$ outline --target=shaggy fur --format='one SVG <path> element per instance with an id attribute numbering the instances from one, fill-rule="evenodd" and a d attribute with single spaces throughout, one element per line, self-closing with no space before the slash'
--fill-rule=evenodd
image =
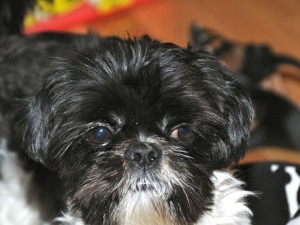
<path id="1" fill-rule="evenodd" d="M 239 224 L 247 225 L 251 225 L 250 217 L 248 217 L 252 214 L 248 207 L 246 207 L 245 197 L 253 194 L 247 191 L 242 190 L 242 182 L 233 177 L 231 173 L 220 171 L 214 171 L 214 172 L 211 178 L 215 189 L 214 192 L 214 203 L 210 210 L 212 210 L 197 221 L 195 225 L 211 225 L 213 224 L 224 225 L 228 224 L 233 225 L 241 225 Z M 56 219 L 56 221 L 61 222 L 65 225 L 84 225 L 84 223 L 81 219 L 69 212 L 69 214 L 65 214 L 61 217 Z M 128 223 L 131 224 L 136 224 L 134 223 Z"/>
<path id="2" fill-rule="evenodd" d="M 157 224 L 195 224 L 210 208 L 213 203 L 213 186 L 211 177 L 214 170 L 223 168 L 240 159 L 244 154 L 248 139 L 252 113 L 249 100 L 237 83 L 231 79 L 227 71 L 218 61 L 204 53 L 193 53 L 169 43 L 161 43 L 147 37 L 125 40 L 113 37 L 103 39 L 97 49 L 88 49 L 83 53 L 72 54 L 56 62 L 54 68 L 49 70 L 43 86 L 34 97 L 27 99 L 22 110 L 19 112 L 25 150 L 31 157 L 59 173 L 65 185 L 72 210 L 80 213 L 87 224 L 122 224 L 134 223 Z M 105 132 L 103 136 L 99 135 L 98 131 Z"/>
<path id="3" fill-rule="evenodd" d="M 163 43 L 147 37 L 122 39 L 115 37 L 99 38 L 92 34 L 92 44 L 89 43 L 90 37 L 64 34 L 39 34 L 34 36 L 25 37 L 21 36 L 8 37 L 0 44 L 1 86 L 6 87 L 5 81 L 11 81 L 9 88 L 4 89 L 1 102 L 13 108 L 12 98 L 32 95 L 33 90 L 38 87 L 34 95 L 21 102 L 15 118 L 18 125 L 18 134 L 11 132 L 8 138 L 10 148 L 20 149 L 15 137 L 20 137 L 21 147 L 32 159 L 48 168 L 58 175 L 64 187 L 64 199 L 68 204 L 68 209 L 73 214 L 67 213 L 64 220 L 72 220 L 74 216 L 79 219 L 75 222 L 66 222 L 61 219 L 56 220 L 61 224 L 118 225 L 138 224 L 151 225 L 200 225 L 215 224 L 219 220 L 226 225 L 225 216 L 232 216 L 232 224 L 239 224 L 239 220 L 249 224 L 249 212 L 242 200 L 246 193 L 239 189 L 240 184 L 229 175 L 219 174 L 223 179 L 214 178 L 214 171 L 223 169 L 244 156 L 249 137 L 249 129 L 253 116 L 252 105 L 247 95 L 236 81 L 231 78 L 230 73 L 218 60 L 202 52 L 195 53 L 170 43 Z M 235 207 L 232 212 L 224 211 L 225 205 L 229 203 L 233 205 L 244 205 L 240 208 Z M 63 52 L 60 47 L 71 42 L 67 52 Z M 3 107 L 3 115 L 8 115 L 7 107 Z M 22 90 L 21 95 L 17 97 L 18 90 Z M 233 193 L 227 188 L 232 187 Z"/>
<path id="4" fill-rule="evenodd" d="M 0 207 L 1 211 L 0 218 L 2 223 L 8 225 L 22 224 L 27 225 L 48 225 L 50 224 L 43 220 L 38 210 L 28 200 L 27 196 L 31 191 L 32 177 L 30 173 L 25 172 L 16 154 L 9 152 L 2 144 L 0 154 L 2 165 L 1 170 L 2 179 L 0 182 L 0 189 L 2 190 L 0 193 Z M 235 225 L 246 225 L 251 224 L 249 220 L 249 216 L 251 213 L 245 205 L 244 198 L 252 194 L 241 189 L 242 185 L 242 182 L 233 177 L 229 172 L 215 171 L 211 177 L 214 187 L 213 199 L 214 203 L 211 208 L 209 213 L 205 214 L 196 224 L 205 225 L 215 224 L 222 225 L 228 224 Z M 56 224 L 59 223 L 65 225 L 86 225 L 79 216 L 70 211 L 52 221 Z"/>

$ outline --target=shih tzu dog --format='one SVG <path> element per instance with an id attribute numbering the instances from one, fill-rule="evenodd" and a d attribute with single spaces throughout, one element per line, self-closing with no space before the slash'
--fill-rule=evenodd
<path id="1" fill-rule="evenodd" d="M 100 38 L 96 46 L 87 46 L 73 50 L 55 57 L 47 58 L 49 64 L 39 64 L 40 76 L 45 76 L 43 82 L 33 96 L 25 99 L 16 116 L 22 147 L 31 158 L 57 173 L 64 186 L 65 209 L 61 216 L 53 220 L 53 224 L 94 225 L 249 225 L 251 212 L 247 207 L 245 197 L 250 194 L 242 189 L 242 183 L 225 169 L 243 157 L 249 138 L 249 129 L 253 116 L 253 112 L 250 100 L 239 84 L 230 76 L 230 72 L 216 59 L 203 52 L 195 53 L 170 43 L 163 43 L 145 36 L 140 38 L 131 38 L 123 39 L 115 37 Z"/>

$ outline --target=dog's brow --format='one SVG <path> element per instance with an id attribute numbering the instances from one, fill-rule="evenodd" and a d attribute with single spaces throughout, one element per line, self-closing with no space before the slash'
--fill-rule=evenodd
<path id="1" fill-rule="evenodd" d="M 144 132 L 140 131 L 139 131 L 137 135 L 137 140 L 141 142 L 146 142 L 147 141 L 147 137 Z"/>
<path id="2" fill-rule="evenodd" d="M 165 115 L 161 122 L 158 123 L 159 128 L 163 131 L 165 130 L 170 121 L 170 117 L 167 115 Z"/>
<path id="3" fill-rule="evenodd" d="M 148 135 L 142 131 L 139 131 L 136 137 L 139 142 L 148 143 L 156 143 L 161 139 L 156 135 Z"/>
<path id="4" fill-rule="evenodd" d="M 125 123 L 125 118 L 114 112 L 110 112 L 109 114 L 111 121 L 115 123 L 120 127 L 124 125 Z"/>

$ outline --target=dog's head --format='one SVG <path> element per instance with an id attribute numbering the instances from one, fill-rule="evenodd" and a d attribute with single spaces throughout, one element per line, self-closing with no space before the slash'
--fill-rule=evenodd
<path id="1" fill-rule="evenodd" d="M 36 95 L 28 100 L 23 112 L 24 116 L 21 122 L 24 134 L 24 142 L 26 150 L 31 157 L 59 173 L 65 183 L 69 199 L 74 210 L 80 210 L 88 224 L 98 224 L 100 220 L 104 224 L 145 224 L 149 220 L 164 224 L 189 224 L 196 221 L 209 205 L 213 188 L 210 179 L 213 170 L 223 168 L 238 160 L 244 155 L 249 136 L 249 129 L 253 115 L 250 101 L 238 84 L 231 77 L 228 71 L 215 59 L 204 53 L 194 53 L 170 43 L 160 43 L 147 37 L 124 40 L 112 37 L 101 40 L 98 48 L 60 60 L 47 77 L 42 88 L 37 91 Z"/>

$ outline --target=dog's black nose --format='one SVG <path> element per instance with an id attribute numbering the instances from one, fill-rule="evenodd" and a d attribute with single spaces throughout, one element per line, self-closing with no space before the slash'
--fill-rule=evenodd
<path id="1" fill-rule="evenodd" d="M 151 167 L 153 165 L 161 158 L 162 154 L 161 150 L 151 146 L 146 145 L 148 144 L 139 143 L 139 144 L 132 147 L 125 152 L 125 157 L 130 163 L 136 167 L 140 167 L 147 168 Z"/>

